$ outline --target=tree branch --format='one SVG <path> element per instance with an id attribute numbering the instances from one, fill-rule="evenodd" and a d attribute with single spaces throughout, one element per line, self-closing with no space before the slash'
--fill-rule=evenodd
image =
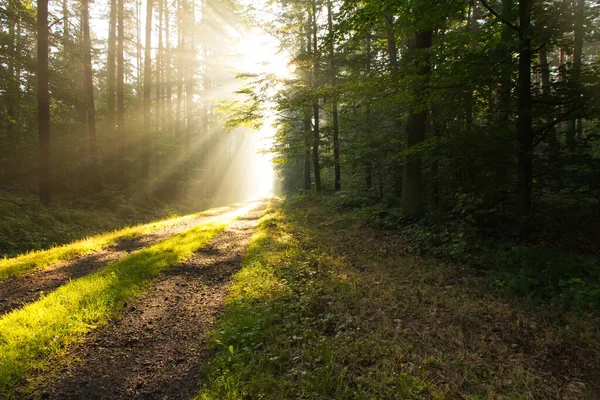
<path id="1" fill-rule="evenodd" d="M 484 1 L 486 0 L 479 0 L 483 7 L 487 9 L 489 13 L 493 15 L 497 19 L 515 31 L 517 32 L 521 31 L 519 27 L 514 25 L 499 14 L 489 5 Z"/>

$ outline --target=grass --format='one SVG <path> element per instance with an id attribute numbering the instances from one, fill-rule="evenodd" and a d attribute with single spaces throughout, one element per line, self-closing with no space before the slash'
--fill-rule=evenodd
<path id="1" fill-rule="evenodd" d="M 128 200 L 115 191 L 106 191 L 95 195 L 90 199 L 83 199 L 79 196 L 57 196 L 49 206 L 42 205 L 36 195 L 29 193 L 0 191 L 0 257 L 14 257 L 29 251 L 47 249 L 76 241 L 102 233 L 172 217 L 176 215 L 187 215 L 195 210 L 208 208 L 192 208 L 181 205 L 167 204 L 156 201 L 144 202 Z"/>
<path id="2" fill-rule="evenodd" d="M 112 245 L 120 240 L 130 238 L 148 233 L 158 229 L 174 225 L 183 221 L 201 216 L 215 210 L 204 211 L 204 212 L 181 217 L 175 217 L 160 221 L 125 228 L 111 232 L 94 236 L 78 241 L 46 250 L 34 251 L 11 258 L 5 258 L 0 261 L 0 281 L 5 280 L 11 277 L 23 275 L 35 269 L 42 269 L 57 262 L 69 260 L 87 253 L 97 251 Z"/>
<path id="3" fill-rule="evenodd" d="M 243 209 L 237 212 L 229 213 L 135 253 L 128 257 L 114 263 L 97 273 L 72 281 L 36 302 L 8 314 L 0 319 L 0 395 L 10 393 L 10 389 L 22 378 L 35 370 L 42 370 L 58 360 L 63 356 L 68 345 L 79 339 L 88 331 L 106 323 L 112 317 L 118 315 L 128 301 L 143 293 L 153 280 L 161 271 L 184 261 L 201 248 L 226 227 L 225 226 L 242 213 Z"/>
<path id="4" fill-rule="evenodd" d="M 564 313 L 559 319 L 521 306 L 491 292 L 486 280 L 460 268 L 450 268 L 439 262 L 407 253 L 405 242 L 387 232 L 373 229 L 351 215 L 333 213 L 317 200 L 305 199 L 292 204 L 271 206 L 263 218 L 231 288 L 224 315 L 212 335 L 216 356 L 204 371 L 202 388 L 196 399 L 430 399 L 453 398 L 480 399 L 530 399 L 541 398 L 592 399 L 600 388 L 600 350 L 598 321 L 581 318 L 576 314 Z"/>

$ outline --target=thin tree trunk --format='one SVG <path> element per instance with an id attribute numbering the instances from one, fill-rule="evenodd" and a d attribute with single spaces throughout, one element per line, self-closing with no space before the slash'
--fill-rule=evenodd
<path id="1" fill-rule="evenodd" d="M 579 95 L 581 90 L 581 83 L 580 83 L 582 63 L 583 43 L 585 16 L 585 0 L 575 0 L 575 11 L 574 20 L 575 24 L 574 29 L 574 41 L 573 64 L 573 79 L 578 89 L 576 94 Z M 577 135 L 582 135 L 582 118 L 577 118 L 575 129 Z"/>
<path id="2" fill-rule="evenodd" d="M 38 92 L 37 96 L 38 110 L 39 157 L 39 197 L 41 202 L 47 205 L 51 200 L 54 190 L 50 165 L 50 121 L 48 55 L 49 51 L 48 30 L 48 0 L 37 0 L 37 29 L 38 33 L 37 48 L 37 74 Z"/>
<path id="3" fill-rule="evenodd" d="M 311 121 L 309 117 L 304 118 L 305 142 L 305 150 L 303 166 L 303 186 L 304 190 L 309 191 L 311 188 L 311 172 L 310 167 L 311 163 L 310 142 L 311 125 Z"/>
<path id="4" fill-rule="evenodd" d="M 177 97 L 176 104 L 175 127 L 175 135 L 176 139 L 179 139 L 181 135 L 181 111 L 183 91 L 183 78 L 182 63 L 183 51 L 185 43 L 184 42 L 182 28 L 183 24 L 181 4 L 181 0 L 177 0 L 177 27 L 178 41 L 176 57 L 177 75 Z"/>
<path id="5" fill-rule="evenodd" d="M 167 124 L 167 132 L 170 133 L 173 131 L 172 123 L 173 125 L 172 116 L 172 98 L 171 65 L 172 60 L 170 44 L 170 22 L 169 5 L 168 1 L 165 1 L 165 18 L 166 46 L 165 50 L 166 58 L 165 62 L 166 66 L 166 102 Z"/>
<path id="6" fill-rule="evenodd" d="M 118 119 L 118 130 L 119 134 L 118 143 L 118 152 L 117 165 L 121 176 L 123 176 L 123 167 L 122 159 L 124 155 L 125 132 L 125 104 L 124 81 L 124 38 L 125 34 L 124 27 L 124 4 L 125 0 L 118 0 L 118 33 L 117 56 L 117 97 Z"/>
<path id="7" fill-rule="evenodd" d="M 337 88 L 337 69 L 335 59 L 334 34 L 333 29 L 333 21 L 331 0 L 327 0 L 328 19 L 329 41 L 330 62 L 331 84 L 333 89 L 332 104 L 333 134 L 334 162 L 334 186 L 335 190 L 340 190 L 341 186 L 340 150 L 339 133 L 338 103 Z"/>
<path id="8" fill-rule="evenodd" d="M 101 185 L 96 132 L 96 119 L 94 97 L 94 92 L 91 47 L 91 40 L 89 22 L 89 7 L 88 0 L 83 0 L 82 9 L 83 38 L 84 66 L 85 82 L 86 100 L 87 122 L 89 153 L 89 175 L 93 190 L 99 190 Z"/>
<path id="9" fill-rule="evenodd" d="M 395 41 L 395 37 L 393 27 L 393 15 L 388 12 L 386 12 L 384 16 L 385 20 L 386 32 L 387 46 L 390 63 L 390 69 L 392 74 L 395 75 L 398 71 L 397 46 Z"/>
<path id="10" fill-rule="evenodd" d="M 69 36 L 70 32 L 69 25 L 69 15 L 70 15 L 68 7 L 68 0 L 62 0 L 63 26 L 63 31 L 62 42 L 64 54 L 65 58 L 67 53 L 69 45 L 70 40 Z"/>
<path id="11" fill-rule="evenodd" d="M 373 189 L 373 163 L 369 156 L 366 163 L 366 178 L 365 176 L 366 184 L 366 189 Z M 370 79 L 371 71 L 371 34 L 369 33 L 366 38 L 366 53 L 367 61 L 366 65 L 367 75 L 367 79 Z M 366 131 L 367 137 L 371 137 L 371 127 L 370 123 L 371 117 L 371 105 L 367 102 L 366 109 L 366 124 L 367 122 Z"/>
<path id="12" fill-rule="evenodd" d="M 109 30 L 107 62 L 107 102 L 108 110 L 107 114 L 108 126 L 110 132 L 114 132 L 116 116 L 115 109 L 116 102 L 115 101 L 116 86 L 115 81 L 115 76 L 117 29 L 117 0 L 110 0 Z"/>
<path id="13" fill-rule="evenodd" d="M 156 101 L 155 106 L 156 120 L 155 129 L 158 133 L 162 127 L 161 112 L 162 101 L 161 97 L 162 79 L 162 69 L 163 47 L 163 0 L 157 0 L 158 18 L 158 42 L 155 65 L 156 65 L 156 78 L 155 95 Z"/>
<path id="14" fill-rule="evenodd" d="M 311 190 L 311 157 L 311 142 L 310 138 L 312 133 L 311 124 L 310 109 L 307 107 L 304 111 L 304 118 L 303 122 L 304 126 L 304 149 L 303 172 L 303 189 L 307 191 Z M 311 28 L 310 30 L 311 23 L 310 12 L 308 15 L 308 20 L 305 26 L 305 32 L 306 38 L 303 34 L 301 37 L 301 48 L 306 50 L 306 56 L 309 57 L 312 51 Z M 307 67 L 306 73 L 306 77 L 310 85 L 311 75 L 309 70 Z"/>
<path id="15" fill-rule="evenodd" d="M 187 3 L 189 8 L 190 7 L 187 24 L 187 33 L 190 43 L 188 54 L 186 58 L 187 64 L 186 66 L 187 70 L 186 95 L 186 110 L 187 118 L 186 135 L 189 149 L 191 145 L 194 131 L 194 84 L 193 80 L 194 76 L 193 71 L 193 64 L 195 60 L 195 46 L 193 38 L 194 34 L 195 19 L 194 12 L 194 1 L 191 0 Z"/>
<path id="16" fill-rule="evenodd" d="M 518 131 L 518 209 L 520 215 L 530 215 L 532 206 L 532 170 L 533 136 L 532 117 L 531 113 L 532 107 L 531 82 L 531 43 L 530 32 L 531 10 L 534 0 L 521 0 L 519 4 L 519 31 L 520 47 L 519 56 L 519 77 L 518 94 L 519 102 L 517 127 Z"/>
<path id="17" fill-rule="evenodd" d="M 142 84 L 143 80 L 142 73 L 142 55 L 141 32 L 141 0 L 136 0 L 136 55 L 137 83 L 137 87 L 136 92 L 138 99 L 142 99 L 143 95 L 143 91 Z"/>
<path id="18" fill-rule="evenodd" d="M 152 23 L 152 14 L 153 0 L 147 0 L 146 21 L 145 47 L 144 64 L 144 84 L 143 93 L 144 99 L 143 103 L 144 113 L 144 118 L 143 125 L 145 138 L 142 141 L 142 151 L 141 170 L 142 178 L 145 182 L 146 186 L 148 184 L 150 164 L 150 153 L 151 145 L 148 144 L 152 137 L 151 114 L 150 116 L 151 106 L 151 86 L 152 82 L 151 55 Z"/>
<path id="19" fill-rule="evenodd" d="M 318 192 L 322 189 L 320 170 L 319 153 L 320 135 L 320 114 L 319 97 L 315 94 L 313 101 L 313 113 L 314 117 L 313 132 L 313 147 L 312 151 L 314 175 L 315 179 L 315 187 Z M 312 87 L 314 91 L 319 87 L 319 60 L 318 53 L 317 30 L 316 5 L 316 1 L 313 0 L 311 4 L 312 12 L 312 23 L 313 57 L 313 76 Z"/>
<path id="20" fill-rule="evenodd" d="M 16 102 L 19 97 L 18 92 L 18 83 L 16 77 L 16 69 L 15 65 L 17 57 L 17 43 L 15 30 L 16 22 L 11 22 L 9 26 L 9 32 L 8 37 L 9 41 L 8 62 L 8 77 L 9 81 L 7 93 L 7 104 L 6 102 L 7 112 L 6 131 L 9 135 L 12 134 L 16 125 Z M 18 10 L 13 1 L 9 1 L 9 6 L 12 12 L 16 15 L 18 15 Z"/>
<path id="21" fill-rule="evenodd" d="M 417 216 L 423 213 L 423 205 L 421 167 L 421 160 L 418 158 L 412 158 L 405 163 L 404 168 L 402 200 L 402 209 L 405 214 L 411 216 Z M 425 136 L 427 110 L 421 106 L 413 107 L 409 114 L 407 125 L 407 148 L 410 148 L 422 142 Z M 428 76 L 430 69 L 428 51 L 432 43 L 432 31 L 427 31 L 423 32 L 417 32 L 416 39 L 410 44 L 414 49 L 420 53 L 416 57 L 423 58 L 423 62 L 420 62 L 421 66 L 418 71 L 419 76 Z M 421 102 L 425 93 L 426 83 L 415 89 L 414 98 Z"/>

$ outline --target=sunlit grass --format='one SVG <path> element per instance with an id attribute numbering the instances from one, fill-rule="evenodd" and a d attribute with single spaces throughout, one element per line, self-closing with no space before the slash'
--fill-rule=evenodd
<path id="1" fill-rule="evenodd" d="M 171 226 L 190 219 L 220 211 L 221 209 L 213 209 L 199 213 L 180 217 L 175 217 L 151 223 L 138 225 L 91 237 L 65 245 L 59 246 L 46 250 L 36 251 L 24 254 L 11 258 L 5 258 L 0 260 L 0 281 L 5 280 L 11 277 L 23 275 L 35 269 L 43 269 L 60 261 L 64 261 L 111 246 L 120 240 L 136 237 L 159 229 Z"/>
<path id="2" fill-rule="evenodd" d="M 140 251 L 110 265 L 97 273 L 72 281 L 36 302 L 8 314 L 0 319 L 0 393 L 7 393 L 18 380 L 34 370 L 45 368 L 63 355 L 68 345 L 82 337 L 84 333 L 106 322 L 121 311 L 127 302 L 143 293 L 155 277 L 163 270 L 182 262 L 191 256 L 219 233 L 232 221 L 255 206 L 251 204 L 245 207 L 218 217 L 185 232 L 176 235 L 162 242 Z"/>
<path id="3" fill-rule="evenodd" d="M 205 369 L 201 389 L 196 398 L 201 400 L 244 399 L 339 399 L 546 398 L 558 393 L 573 399 L 590 398 L 590 379 L 574 380 L 566 392 L 563 378 L 546 365 L 536 362 L 535 354 L 548 354 L 559 349 L 585 349 L 586 358 L 597 346 L 597 326 L 589 321 L 570 319 L 570 326 L 559 325 L 493 295 L 483 279 L 470 276 L 458 268 L 450 268 L 434 260 L 407 255 L 402 242 L 396 238 L 366 227 L 358 215 L 337 213 L 317 202 L 306 198 L 296 203 L 271 206 L 261 221 L 242 263 L 242 268 L 235 276 L 224 314 L 212 335 L 216 356 Z M 586 365 L 589 360 L 563 353 L 558 360 Z M 532 349 L 531 353 L 523 352 L 522 348 Z"/>

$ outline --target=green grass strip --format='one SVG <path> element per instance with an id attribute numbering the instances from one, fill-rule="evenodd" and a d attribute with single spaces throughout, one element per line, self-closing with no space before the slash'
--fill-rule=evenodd
<path id="1" fill-rule="evenodd" d="M 43 269 L 60 261 L 69 260 L 87 253 L 97 251 L 112 245 L 120 240 L 134 237 L 166 227 L 174 225 L 183 221 L 205 215 L 215 211 L 214 209 L 182 217 L 176 217 L 151 223 L 133 226 L 100 235 L 93 236 L 79 241 L 45 250 L 31 252 L 11 258 L 5 258 L 0 260 L 0 281 L 16 276 L 21 276 L 35 269 Z"/>
<path id="2" fill-rule="evenodd" d="M 155 277 L 163 270 L 186 260 L 224 229 L 236 216 L 230 216 L 217 221 L 209 222 L 177 235 L 110 265 L 97 273 L 72 281 L 40 300 L 8 314 L 0 319 L 0 395 L 9 391 L 17 381 L 36 369 L 41 369 L 60 359 L 69 344 L 82 337 L 85 333 L 99 325 L 103 324 L 123 310 L 125 303 L 142 294 Z"/>
<path id="3" fill-rule="evenodd" d="M 325 237 L 319 235 L 318 230 L 304 226 L 298 221 L 305 220 L 307 213 L 297 213 L 289 206 L 275 203 L 270 206 L 260 222 L 242 262 L 242 269 L 235 275 L 227 300 L 224 314 L 210 336 L 217 354 L 204 370 L 202 379 L 203 387 L 196 396 L 197 400 L 285 399 L 366 399 L 421 398 L 420 394 L 427 383 L 419 378 L 401 371 L 395 371 L 388 362 L 397 354 L 397 345 L 383 338 L 381 333 L 351 327 L 357 322 L 355 312 L 363 305 L 365 314 L 370 311 L 369 292 L 356 287 L 344 274 L 348 266 L 344 260 L 319 244 Z"/>

